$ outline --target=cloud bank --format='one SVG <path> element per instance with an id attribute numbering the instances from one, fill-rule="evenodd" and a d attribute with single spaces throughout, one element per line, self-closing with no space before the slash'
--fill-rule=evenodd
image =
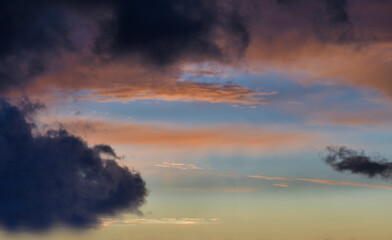
<path id="1" fill-rule="evenodd" d="M 40 94 L 54 88 L 66 91 L 90 90 L 94 97 L 103 97 L 115 100 L 154 99 L 185 101 L 231 102 L 257 105 L 261 101 L 255 98 L 259 93 L 240 86 L 181 81 L 187 65 L 212 62 L 237 67 L 242 70 L 257 72 L 271 70 L 304 73 L 307 81 L 326 81 L 332 78 L 339 84 L 348 84 L 375 89 L 392 97 L 391 76 L 391 44 L 392 36 L 389 25 L 392 6 L 390 1 L 337 0 L 331 1 L 289 0 L 243 1 L 235 0 L 223 1 L 193 0 L 189 1 L 171 0 L 142 0 L 129 1 L 123 0 L 73 1 L 57 0 L 51 1 L 39 0 L 32 3 L 26 0 L 8 1 L 1 1 L 0 20 L 0 73 L 0 92 L 26 91 L 30 94 Z"/>
<path id="2" fill-rule="evenodd" d="M 8 231 L 25 230 L 41 231 L 57 226 L 65 226 L 75 228 L 88 228 L 97 226 L 100 222 L 99 217 L 113 215 L 123 210 L 138 212 L 138 208 L 145 202 L 147 191 L 144 181 L 138 172 L 119 165 L 116 161 L 117 156 L 112 148 L 107 145 L 97 145 L 90 148 L 85 141 L 78 137 L 70 134 L 64 129 L 50 130 L 45 134 L 37 134 L 34 130 L 34 123 L 27 121 L 31 116 L 32 107 L 20 108 L 10 105 L 5 99 L 0 99 L 0 208 L 0 226 Z"/>

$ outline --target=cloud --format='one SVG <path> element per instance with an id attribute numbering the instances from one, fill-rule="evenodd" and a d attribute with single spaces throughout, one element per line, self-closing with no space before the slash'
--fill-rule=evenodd
<path id="1" fill-rule="evenodd" d="M 372 157 L 365 155 L 364 151 L 358 152 L 348 148 L 344 146 L 339 147 L 335 146 L 328 146 L 327 148 L 328 154 L 322 159 L 335 170 L 341 172 L 350 172 L 356 174 L 360 174 L 365 175 L 370 178 L 377 176 L 384 178 L 391 178 L 392 174 L 392 163 L 387 161 L 385 158 L 377 157 Z"/>
<path id="2" fill-rule="evenodd" d="M 282 187 L 286 188 L 289 186 L 287 184 L 283 183 L 278 183 L 276 184 L 271 184 L 274 186 L 278 187 Z"/>
<path id="3" fill-rule="evenodd" d="M 218 218 L 129 218 L 126 217 L 122 218 L 103 218 L 101 219 L 103 227 L 104 226 L 109 226 L 113 224 L 121 225 L 146 224 L 157 224 L 180 225 L 184 225 L 207 224 L 215 224 L 220 223 L 220 219 Z"/>
<path id="4" fill-rule="evenodd" d="M 391 59 L 391 44 L 392 36 L 390 30 L 385 23 L 389 21 L 389 12 L 392 6 L 390 1 L 379 1 L 375 2 L 361 1 L 302 1 L 282 1 L 291 4 L 274 4 L 268 1 L 263 1 L 255 11 L 266 11 L 257 17 L 258 21 L 251 22 L 250 31 L 253 36 L 245 57 L 249 63 L 249 70 L 256 72 L 273 70 L 287 72 L 292 78 L 292 73 L 301 75 L 299 80 L 307 84 L 316 82 L 331 84 L 350 85 L 374 89 L 392 98 L 392 86 L 390 80 L 392 76 Z"/>
<path id="5" fill-rule="evenodd" d="M 308 182 L 324 184 L 331 185 L 344 185 L 353 186 L 366 187 L 379 188 L 392 190 L 392 186 L 384 185 L 373 184 L 369 184 L 353 182 L 341 181 L 337 181 L 321 179 L 317 179 L 299 178 L 276 177 L 269 177 L 258 175 L 249 175 L 246 177 L 267 180 L 290 181 L 297 181 Z"/>
<path id="6" fill-rule="evenodd" d="M 58 6 L 54 6 L 46 1 L 40 0 L 34 2 L 23 0 L 10 1 L 6 0 L 1 2 L 0 7 L 0 85 L 0 91 L 4 91 L 14 87 L 22 86 L 45 71 L 48 58 L 53 57 L 62 49 L 66 49 L 70 50 L 72 45 L 68 35 L 70 30 L 67 26 L 66 21 L 66 11 Z"/>
<path id="7" fill-rule="evenodd" d="M 167 168 L 174 168 L 182 170 L 199 170 L 203 169 L 193 164 L 178 163 L 174 163 L 164 162 L 162 163 L 156 163 L 152 166 Z"/>
<path id="8" fill-rule="evenodd" d="M 131 68 L 136 62 L 145 65 L 152 71 L 185 61 L 194 61 L 198 62 L 207 60 L 224 61 L 241 56 L 249 45 L 249 35 L 243 15 L 239 14 L 235 5 L 224 1 L 209 1 L 205 0 L 191 1 L 168 0 L 126 1 L 120 0 L 110 1 L 106 0 L 92 1 L 88 0 L 78 1 L 69 1 L 61 0 L 49 1 L 39 0 L 34 2 L 23 0 L 15 1 L 2 1 L 0 13 L 0 64 L 0 91 L 7 91 L 11 88 L 23 88 L 37 78 L 58 67 L 53 65 L 53 62 L 68 64 L 70 60 L 66 56 L 71 53 L 79 57 L 85 66 L 89 66 L 90 60 L 85 56 L 95 57 L 100 61 L 105 62 L 114 61 L 120 59 L 128 63 Z"/>
<path id="9" fill-rule="evenodd" d="M 331 77 L 339 84 L 348 84 L 375 89 L 392 97 L 390 80 L 392 75 L 390 46 L 392 37 L 389 25 L 390 0 L 373 2 L 357 0 L 312 1 L 308 0 L 292 1 L 221 0 L 211 1 L 150 0 L 146 1 L 100 0 L 67 1 L 61 0 L 49 1 L 39 0 L 32 3 L 26 0 L 2 1 L 0 24 L 2 30 L 0 45 L 0 90 L 4 92 L 19 90 L 31 94 L 32 88 L 48 92 L 54 88 L 69 91 L 88 90 L 97 99 L 106 100 L 159 99 L 185 101 L 230 102 L 249 104 L 264 103 L 262 97 L 271 93 L 256 92 L 237 85 L 188 82 L 179 81 L 187 65 L 211 62 L 240 68 L 238 62 L 244 63 L 246 70 L 254 71 L 277 70 L 305 73 L 307 81 L 328 81 Z M 112 67 L 117 64 L 123 67 Z"/>
<path id="10" fill-rule="evenodd" d="M 28 122 L 31 108 L 20 108 L 10 105 L 5 99 L 0 99 L 0 196 L 0 226 L 8 231 L 26 230 L 41 231 L 60 225 L 76 228 L 86 228 L 98 226 L 100 216 L 113 215 L 123 210 L 138 212 L 138 207 L 144 203 L 147 192 L 144 181 L 138 172 L 119 165 L 115 160 L 117 156 L 112 148 L 107 145 L 97 145 L 90 148 L 85 141 L 78 137 L 68 133 L 65 129 L 53 130 L 48 130 L 46 134 L 40 134 L 36 131 L 34 122 Z"/>
<path id="11" fill-rule="evenodd" d="M 331 123 L 343 126 L 369 125 L 373 125 L 377 126 L 384 125 L 390 125 L 392 122 L 392 113 L 388 111 L 378 111 L 374 110 L 370 111 L 363 111 L 363 110 L 359 113 L 352 113 L 354 112 L 346 113 L 330 113 L 326 116 L 327 120 L 323 121 L 320 121 L 320 124 L 329 124 Z"/>
<path id="12" fill-rule="evenodd" d="M 90 62 L 88 67 L 82 63 L 78 64 L 70 63 L 63 65 L 59 63 L 55 70 L 47 71 L 46 74 L 36 78 L 36 82 L 25 88 L 25 91 L 29 92 L 29 96 L 46 96 L 49 100 L 58 101 L 59 95 L 59 91 L 52 91 L 59 90 L 64 93 L 85 90 L 83 95 L 78 97 L 80 99 L 106 102 L 113 101 L 128 101 L 148 99 L 153 99 L 169 101 L 182 101 L 186 102 L 199 101 L 218 103 L 256 104 L 258 105 L 267 103 L 266 97 L 279 93 L 275 91 L 256 91 L 239 85 L 226 82 L 219 83 L 209 82 L 195 82 L 183 76 L 184 72 L 182 66 L 172 67 L 167 67 L 163 70 L 153 70 L 138 63 L 132 64 L 131 68 L 127 62 L 121 61 L 112 61 L 109 63 L 102 63 L 94 57 L 95 61 Z M 69 62 L 78 62 L 80 59 L 69 56 Z M 52 89 L 49 93 L 48 89 Z"/>
<path id="13" fill-rule="evenodd" d="M 100 33 L 97 38 L 96 49 L 99 53 L 117 57 L 132 54 L 140 55 L 148 63 L 160 66 L 169 64 L 177 61 L 189 59 L 198 61 L 208 59 L 219 59 L 223 57 L 227 57 L 229 52 L 235 55 L 240 55 L 246 48 L 249 42 L 249 34 L 246 27 L 244 17 L 238 13 L 237 9 L 229 4 L 225 4 L 221 1 L 211 1 L 199 0 L 195 1 L 165 0 L 137 0 L 135 1 L 103 1 L 105 6 L 108 6 L 112 13 L 107 22 L 99 24 Z"/>
<path id="14" fill-rule="evenodd" d="M 316 139 L 317 135 L 289 130 L 276 129 L 275 126 L 263 127 L 252 125 L 245 125 L 237 124 L 219 126 L 193 127 L 175 126 L 166 124 L 152 123 L 141 123 L 106 121 L 91 119 L 69 120 L 71 119 L 60 119 L 59 121 L 71 132 L 79 133 L 84 132 L 88 140 L 97 143 L 104 141 L 114 144 L 128 144 L 144 146 L 164 147 L 165 149 L 172 148 L 178 149 L 180 147 L 184 149 L 188 147 L 194 149 L 212 148 L 216 149 L 231 149 L 242 148 L 250 150 L 274 149 L 278 146 L 281 148 L 288 149 Z M 50 118 L 45 121 L 51 123 Z"/>

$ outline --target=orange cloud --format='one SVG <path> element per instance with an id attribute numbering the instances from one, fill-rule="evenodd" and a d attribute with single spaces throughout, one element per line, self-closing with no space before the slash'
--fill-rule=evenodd
<path id="1" fill-rule="evenodd" d="M 335 124 L 348 126 L 359 125 L 376 125 L 391 124 L 392 122 L 392 114 L 388 112 L 372 111 L 368 111 L 370 112 L 364 112 L 356 114 L 355 113 L 347 114 L 338 113 L 330 114 L 329 117 L 328 122 L 334 123 Z"/>
<path id="2" fill-rule="evenodd" d="M 332 27 L 317 25 L 305 7 L 315 8 L 314 12 L 319 14 L 318 2 L 309 0 L 310 6 L 295 5 L 291 7 L 274 4 L 273 2 L 264 2 L 254 11 L 262 11 L 266 8 L 270 11 L 257 16 L 252 28 L 252 41 L 246 53 L 246 58 L 248 62 L 248 70 L 255 72 L 272 71 L 280 71 L 299 76 L 297 80 L 306 83 L 318 82 L 328 84 L 332 82 L 345 85 L 351 85 L 374 89 L 391 98 L 392 94 L 392 43 L 392 33 L 387 23 L 390 22 L 390 12 L 392 8 L 391 2 L 373 2 L 357 0 L 347 4 L 348 21 L 339 26 Z M 339 41 L 339 37 L 343 37 L 343 41 Z M 317 16 L 320 20 L 323 16 Z"/>
<path id="3" fill-rule="evenodd" d="M 291 73 L 301 74 L 301 79 L 296 79 L 305 83 L 317 82 L 326 83 L 333 82 L 339 84 L 351 85 L 375 89 L 392 98 L 392 84 L 390 80 L 392 77 L 392 42 L 386 42 L 374 43 L 366 47 L 359 49 L 352 46 L 328 44 L 321 43 L 313 39 L 303 39 L 300 32 L 281 35 L 281 39 L 271 42 L 259 41 L 255 40 L 248 50 L 249 69 L 254 72 L 275 70 Z M 290 39 L 295 37 L 297 40 Z"/>
<path id="4" fill-rule="evenodd" d="M 55 100 L 59 97 L 59 93 L 69 94 L 81 90 L 85 90 L 85 95 L 77 97 L 83 99 L 102 101 L 128 101 L 144 99 L 153 99 L 171 101 L 182 101 L 186 102 L 197 101 L 204 101 L 214 103 L 259 104 L 265 104 L 265 96 L 278 94 L 274 91 L 265 92 L 255 91 L 245 87 L 233 84 L 193 82 L 182 77 L 186 65 L 181 64 L 163 69 L 158 69 L 151 66 L 144 66 L 138 63 L 121 60 L 122 61 L 103 62 L 92 56 L 88 56 L 83 58 L 77 55 L 73 55 L 67 54 L 62 61 L 54 62 L 49 71 L 44 75 L 39 77 L 24 90 L 32 96 L 46 97 Z"/>
<path id="5" fill-rule="evenodd" d="M 277 92 L 269 92 L 265 93 L 254 91 L 238 85 L 228 84 L 220 84 L 200 83 L 188 81 L 178 82 L 170 84 L 161 83 L 154 86 L 147 86 L 139 85 L 127 86 L 127 85 L 112 89 L 100 89 L 93 94 L 89 99 L 93 98 L 103 101 L 111 101 L 115 100 L 126 101 L 138 99 L 156 99 L 170 101 L 182 101 L 186 102 L 197 101 L 204 101 L 213 103 L 222 102 L 248 104 L 264 104 L 264 98 L 262 96 L 277 94 Z"/>
<path id="6" fill-rule="evenodd" d="M 283 183 L 278 183 L 276 184 L 271 184 L 274 186 L 280 187 L 284 187 L 284 188 L 288 187 L 288 185 Z"/>
<path id="7" fill-rule="evenodd" d="M 101 121 L 84 119 L 78 121 L 63 119 L 61 122 L 70 132 L 84 135 L 89 142 L 98 143 L 142 145 L 152 145 L 166 147 L 212 148 L 217 149 L 221 148 L 270 149 L 275 149 L 277 146 L 280 149 L 288 149 L 314 140 L 318 137 L 312 134 L 292 131 L 286 131 L 269 126 L 263 127 L 252 125 L 232 125 L 201 127 L 183 127 L 160 124 L 126 123 Z"/>
<path id="8" fill-rule="evenodd" d="M 291 181 L 299 181 L 317 183 L 331 185 L 347 185 L 352 186 L 369 187 L 387 189 L 392 190 L 392 186 L 387 185 L 369 184 L 353 182 L 342 181 L 338 181 L 319 179 L 298 178 L 274 177 L 269 177 L 257 175 L 249 175 L 246 177 L 268 180 Z"/>

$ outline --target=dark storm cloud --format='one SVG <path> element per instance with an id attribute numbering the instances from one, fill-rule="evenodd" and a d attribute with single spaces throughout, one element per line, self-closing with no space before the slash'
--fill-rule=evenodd
<path id="1" fill-rule="evenodd" d="M 337 171 L 342 172 L 350 172 L 356 174 L 360 174 L 368 176 L 370 178 L 377 176 L 384 178 L 392 178 L 392 163 L 383 158 L 372 157 L 365 155 L 363 151 L 359 152 L 348 148 L 343 146 L 341 147 L 329 146 L 327 148 L 328 154 L 323 160 Z"/>
<path id="2" fill-rule="evenodd" d="M 19 0 L 5 0 L 0 2 L 0 90 L 6 90 L 11 87 L 23 85 L 29 80 L 39 75 L 45 71 L 45 60 L 52 51 L 61 48 L 70 48 L 70 43 L 67 34 L 65 10 L 59 6 L 51 5 L 48 1 L 40 0 L 35 1 Z"/>
<path id="3" fill-rule="evenodd" d="M 25 116 L 37 107 L 28 106 L 23 110 L 10 104 L 1 98 L 0 101 L 0 226 L 7 230 L 32 230 L 36 231 L 45 230 L 58 225 L 79 228 L 93 227 L 99 225 L 99 217 L 114 214 L 122 210 L 137 212 L 139 207 L 144 203 L 147 192 L 144 181 L 138 173 L 120 165 L 114 160 L 117 156 L 112 148 L 106 145 L 97 145 L 91 148 L 80 138 L 69 134 L 65 129 L 55 130 L 50 130 L 44 135 L 31 134 L 35 126 L 27 121 Z"/>
<path id="4" fill-rule="evenodd" d="M 117 55 L 133 53 L 140 54 L 149 62 L 160 65 L 165 65 L 183 58 L 190 58 L 197 60 L 208 58 L 217 59 L 226 56 L 226 47 L 230 47 L 236 53 L 241 53 L 248 45 L 249 37 L 243 17 L 234 9 L 230 6 L 220 6 L 217 1 L 191 0 L 187 1 L 175 0 L 136 0 L 134 1 L 114 1 L 113 6 L 114 13 L 112 19 L 101 24 L 101 33 L 97 42 L 97 51 Z M 217 40 L 225 40 L 227 45 L 219 45 Z"/>

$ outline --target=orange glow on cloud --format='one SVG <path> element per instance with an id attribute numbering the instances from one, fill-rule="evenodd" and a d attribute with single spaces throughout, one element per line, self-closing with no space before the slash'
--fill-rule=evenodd
<path id="1" fill-rule="evenodd" d="M 341 114 L 337 113 L 331 114 L 329 116 L 328 122 L 331 122 L 335 124 L 347 126 L 358 125 L 378 125 L 391 124 L 392 122 L 392 114 L 389 112 L 384 112 L 371 111 L 367 112 L 364 112 L 356 114 Z"/>
<path id="2" fill-rule="evenodd" d="M 374 89 L 381 92 L 392 98 L 392 84 L 390 80 L 392 76 L 392 43 L 383 43 L 373 44 L 363 49 L 357 49 L 352 46 L 329 45 L 323 44 L 311 39 L 295 42 L 288 40 L 292 35 L 287 35 L 272 43 L 267 44 L 261 41 L 255 43 L 248 52 L 248 57 L 253 65 L 250 65 L 251 70 L 255 72 L 275 70 L 291 73 L 296 73 L 305 74 L 299 81 L 306 83 L 317 82 L 322 83 L 323 82 L 327 83 L 332 81 L 339 84 L 359 86 Z M 300 38 L 300 35 L 294 37 Z"/>
<path id="3" fill-rule="evenodd" d="M 213 148 L 217 149 L 222 148 L 236 148 L 236 147 L 248 149 L 275 149 L 277 146 L 280 149 L 289 149 L 303 144 L 316 139 L 317 135 L 301 132 L 278 130 L 271 127 L 264 127 L 249 125 L 231 125 L 203 127 L 182 127 L 160 124 L 125 123 L 90 120 L 73 121 L 64 119 L 62 123 L 70 132 L 85 135 L 88 141 L 95 143 L 99 143 L 141 145 L 150 145 L 170 147 Z M 173 164 L 164 164 L 167 168 Z"/>
<path id="4" fill-rule="evenodd" d="M 147 67 L 136 63 L 130 66 L 128 62 L 120 62 L 118 61 L 102 63 L 92 57 L 88 60 L 90 65 L 86 66 L 82 62 L 88 61 L 77 56 L 66 56 L 67 61 L 58 63 L 60 66 L 40 77 L 32 84 L 27 89 L 30 95 L 36 95 L 55 100 L 58 93 L 52 93 L 47 89 L 60 89 L 65 93 L 80 90 L 88 90 L 89 94 L 78 98 L 82 99 L 93 100 L 105 102 L 110 101 L 127 101 L 149 99 L 190 102 L 195 101 L 204 101 L 214 103 L 259 104 L 265 104 L 265 96 L 278 94 L 274 91 L 262 92 L 253 90 L 239 85 L 231 84 L 194 82 L 183 78 L 182 75 L 186 66 L 181 65 L 162 70 Z"/>
<path id="5" fill-rule="evenodd" d="M 278 183 L 276 184 L 272 184 L 273 186 L 282 187 L 286 187 L 284 188 L 288 187 L 288 185 L 283 183 Z"/>

